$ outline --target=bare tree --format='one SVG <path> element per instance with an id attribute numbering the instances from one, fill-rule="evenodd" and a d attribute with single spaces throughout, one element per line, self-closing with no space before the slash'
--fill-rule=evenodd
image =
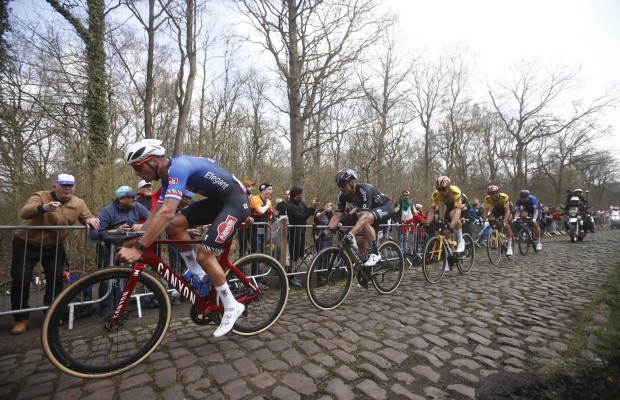
<path id="1" fill-rule="evenodd" d="M 393 29 L 387 29 L 386 35 L 382 36 L 377 42 L 374 48 L 375 52 L 370 55 L 368 62 L 358 69 L 358 74 L 364 95 L 363 101 L 367 104 L 371 113 L 371 134 L 372 147 L 367 148 L 369 152 L 367 159 L 373 159 L 372 169 L 377 173 L 370 180 L 383 189 L 388 177 L 392 175 L 393 162 L 401 153 L 398 146 L 392 148 L 391 143 L 400 144 L 403 149 L 409 140 L 403 128 L 416 117 L 414 113 L 406 112 L 406 91 L 404 86 L 416 60 L 410 56 L 405 58 L 399 42 Z"/>
<path id="2" fill-rule="evenodd" d="M 424 181 L 429 183 L 432 179 L 432 175 L 437 167 L 435 137 L 434 128 L 439 115 L 442 111 L 442 106 L 448 94 L 445 78 L 446 71 L 441 59 L 436 63 L 419 63 L 417 67 L 412 72 L 410 79 L 412 87 L 411 101 L 411 105 L 415 112 L 423 129 L 423 137 L 422 141 L 423 149 L 423 155 Z"/>
<path id="3" fill-rule="evenodd" d="M 601 113 L 614 104 L 616 100 L 611 94 L 605 94 L 584 105 L 579 102 L 572 102 L 572 114 L 567 117 L 558 114 L 555 110 L 564 107 L 568 107 L 564 99 L 579 84 L 578 75 L 579 69 L 568 70 L 562 67 L 556 67 L 549 71 L 540 71 L 535 62 L 521 62 L 515 69 L 511 78 L 505 83 L 499 83 L 495 90 L 488 85 L 488 91 L 492 104 L 500 119 L 506 132 L 514 142 L 514 153 L 512 173 L 513 177 L 512 184 L 514 190 L 527 186 L 525 171 L 526 158 L 528 147 L 540 139 L 552 137 L 576 124 L 581 120 Z"/>
<path id="4" fill-rule="evenodd" d="M 342 77 L 342 72 L 358 60 L 362 52 L 372 44 L 383 30 L 382 20 L 376 17 L 377 5 L 374 0 L 343 0 L 339 2 L 318 2 L 303 0 L 235 0 L 241 12 L 249 17 L 249 22 L 254 29 L 262 35 L 262 40 L 255 40 L 248 36 L 249 41 L 259 44 L 273 56 L 277 73 L 285 84 L 287 96 L 287 106 L 281 110 L 289 115 L 289 128 L 287 134 L 291 144 L 291 157 L 292 179 L 295 184 L 304 184 L 304 127 L 309 118 L 335 103 L 345 101 L 348 93 L 343 81 L 335 81 L 334 76 Z M 342 94 L 331 99 L 331 104 L 317 102 L 323 89 Z"/>
<path id="5" fill-rule="evenodd" d="M 164 10 L 170 6 L 171 0 L 166 1 L 146 0 L 143 2 L 147 4 L 147 9 L 143 10 L 139 7 L 140 1 L 131 1 L 125 0 L 124 3 L 142 27 L 146 35 L 146 67 L 141 78 L 136 77 L 138 69 L 135 69 L 135 64 L 127 62 L 122 55 L 123 46 L 116 47 L 117 52 L 120 56 L 120 60 L 127 69 L 131 77 L 131 81 L 135 88 L 143 103 L 144 123 L 144 138 L 153 138 L 153 88 L 155 84 L 154 70 L 155 62 L 155 34 L 166 22 L 166 15 Z"/>

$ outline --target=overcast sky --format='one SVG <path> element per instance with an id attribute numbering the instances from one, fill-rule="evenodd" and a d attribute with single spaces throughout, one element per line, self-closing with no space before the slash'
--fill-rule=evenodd
<path id="1" fill-rule="evenodd" d="M 383 0 L 400 15 L 401 28 L 412 44 L 425 45 L 436 50 L 453 43 L 466 44 L 475 55 L 478 72 L 488 77 L 523 59 L 539 58 L 575 67 L 582 66 L 582 76 L 585 82 L 584 95 L 588 97 L 600 94 L 613 85 L 620 89 L 620 0 Z M 613 144 L 616 155 L 620 157 L 620 108 L 609 114 L 607 122 L 614 126 L 615 134 L 608 144 Z"/>

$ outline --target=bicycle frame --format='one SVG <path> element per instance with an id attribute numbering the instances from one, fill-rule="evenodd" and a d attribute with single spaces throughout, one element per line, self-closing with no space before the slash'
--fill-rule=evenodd
<path id="1" fill-rule="evenodd" d="M 133 267 L 133 272 L 125 285 L 124 289 L 108 323 L 111 327 L 119 323 L 128 304 L 140 276 L 146 266 L 148 266 L 171 285 L 198 310 L 204 314 L 212 314 L 217 315 L 223 312 L 223 305 L 216 303 L 218 294 L 216 290 L 211 290 L 207 299 L 204 299 L 153 251 L 151 246 L 143 255 L 141 262 L 136 262 Z M 246 303 L 253 300 L 261 295 L 261 291 L 257 284 L 250 281 L 228 258 L 232 242 L 228 240 L 218 261 L 223 270 L 230 269 L 240 281 L 253 288 L 254 294 L 243 293 L 234 297 L 241 303 Z M 199 240 L 184 240 L 158 239 L 153 244 L 190 244 L 203 243 Z"/>

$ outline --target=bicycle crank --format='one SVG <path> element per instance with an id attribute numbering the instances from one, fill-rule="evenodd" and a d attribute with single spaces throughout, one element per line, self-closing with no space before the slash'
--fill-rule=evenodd
<path id="1" fill-rule="evenodd" d="M 196 307 L 192 306 L 190 310 L 190 317 L 195 324 L 200 325 L 207 325 L 212 323 L 218 326 L 221 322 L 221 318 L 220 315 L 215 315 L 210 313 L 206 314 L 199 311 Z"/>

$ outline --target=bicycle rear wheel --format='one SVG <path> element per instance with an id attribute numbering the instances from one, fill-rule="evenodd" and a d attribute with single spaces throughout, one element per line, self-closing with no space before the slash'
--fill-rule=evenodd
<path id="1" fill-rule="evenodd" d="M 226 276 L 229 287 L 237 300 L 245 305 L 245 311 L 237 320 L 232 330 L 236 334 L 246 336 L 255 335 L 269 328 L 279 318 L 285 307 L 289 293 L 287 276 L 285 271 L 278 261 L 271 257 L 264 254 L 250 254 L 236 261 L 235 266 L 252 282 L 258 284 L 261 289 L 261 295 L 249 301 L 248 297 L 254 297 L 255 293 L 254 289 L 242 283 L 231 270 L 227 269 Z"/>
<path id="2" fill-rule="evenodd" d="M 423 256 L 423 273 L 427 281 L 433 284 L 437 283 L 442 278 L 445 271 L 448 255 L 444 247 L 444 241 L 436 236 L 429 239 L 426 245 Z"/>
<path id="3" fill-rule="evenodd" d="M 519 251 L 523 257 L 524 256 L 527 255 L 528 251 L 529 251 L 531 239 L 530 236 L 528 229 L 524 226 L 519 231 L 517 235 L 516 240 L 518 243 Z"/>
<path id="4" fill-rule="evenodd" d="M 474 243 L 472 238 L 468 233 L 463 234 L 463 239 L 465 242 L 465 247 L 463 252 L 457 254 L 460 261 L 457 263 L 457 267 L 462 274 L 466 274 L 470 272 L 473 266 L 475 258 L 475 250 Z"/>
<path id="5" fill-rule="evenodd" d="M 308 271 L 306 281 L 307 296 L 312 304 L 316 307 L 322 310 L 330 310 L 339 306 L 347 296 L 352 286 L 353 270 L 351 261 L 346 253 L 337 247 L 328 247 L 319 252 L 313 259 Z"/>
<path id="6" fill-rule="evenodd" d="M 496 266 L 500 264 L 502 252 L 502 243 L 499 232 L 494 228 L 489 234 L 487 242 L 487 251 L 488 257 L 491 263 Z"/>
<path id="7" fill-rule="evenodd" d="M 371 268 L 372 281 L 373 285 L 378 292 L 382 294 L 388 294 L 394 291 L 398 287 L 402 280 L 404 272 L 404 256 L 400 247 L 395 241 L 387 241 L 379 246 L 378 250 L 381 257 L 381 261 Z"/>
<path id="8" fill-rule="evenodd" d="M 58 296 L 47 311 L 42 328 L 42 345 L 46 355 L 52 363 L 63 372 L 81 378 L 105 378 L 125 371 L 140 363 L 153 352 L 160 343 L 168 329 L 171 315 L 171 307 L 169 298 L 165 289 L 155 278 L 143 272 L 139 277 L 139 281 L 151 296 L 157 300 L 159 307 L 155 309 L 141 308 L 141 317 L 138 316 L 137 300 L 131 299 L 122 318 L 114 325 L 108 324 L 114 312 L 81 312 L 76 314 L 80 317 L 74 319 L 76 309 L 93 307 L 101 302 L 99 287 L 105 283 L 108 289 L 101 292 L 113 294 L 117 289 L 121 289 L 134 272 L 129 268 L 107 268 L 85 276 L 72 284 Z"/>

